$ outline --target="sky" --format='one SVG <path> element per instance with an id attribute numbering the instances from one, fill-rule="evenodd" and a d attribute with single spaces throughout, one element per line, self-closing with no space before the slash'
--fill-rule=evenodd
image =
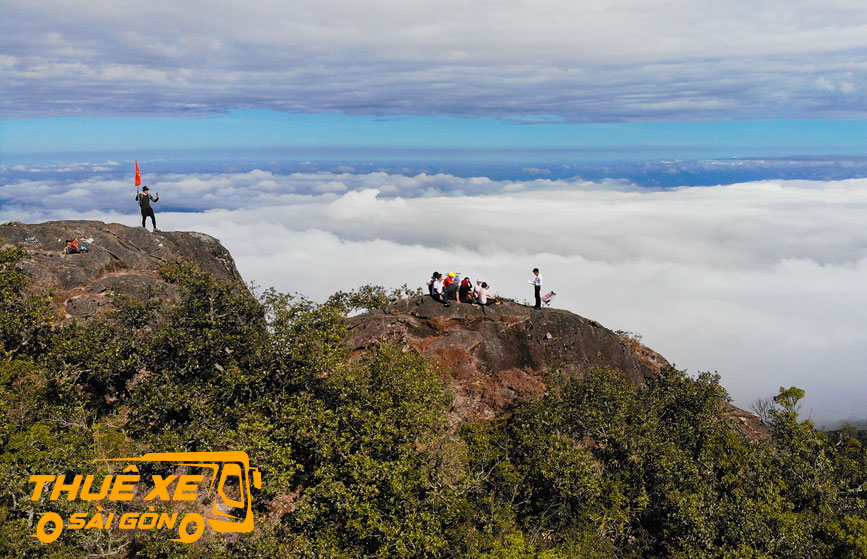
<path id="1" fill-rule="evenodd" d="M 0 0 L 0 220 L 34 221 L 86 217 L 136 225 L 132 160 L 140 161 L 145 182 L 163 195 L 156 207 L 161 228 L 210 232 L 231 250 L 245 279 L 317 298 L 364 283 L 421 285 L 434 269 L 484 276 L 502 295 L 524 299 L 529 268 L 542 267 L 546 285 L 558 292 L 556 304 L 615 328 L 641 333 L 644 342 L 689 371 L 716 370 L 739 406 L 793 384 L 808 390 L 808 412 L 819 418 L 864 417 L 867 394 L 867 232 L 867 4 L 860 0 L 792 1 L 633 0 L 425 2 L 163 1 Z"/>

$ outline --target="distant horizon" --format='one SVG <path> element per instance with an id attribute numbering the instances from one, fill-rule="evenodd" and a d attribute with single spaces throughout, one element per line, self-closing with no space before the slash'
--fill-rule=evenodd
<path id="1" fill-rule="evenodd" d="M 212 150 L 121 152 L 48 153 L 6 156 L 0 163 L 0 186 L 38 177 L 84 180 L 96 169 L 100 175 L 107 175 L 120 180 L 133 177 L 132 162 L 137 161 L 144 167 L 143 176 L 153 182 L 165 173 L 194 173 L 213 174 L 262 170 L 281 174 L 317 172 L 385 173 L 408 176 L 423 174 L 447 174 L 465 178 L 482 177 L 497 180 L 621 180 L 636 187 L 667 188 L 682 186 L 709 186 L 766 180 L 841 180 L 867 177 L 867 155 L 804 155 L 708 157 L 688 157 L 681 149 L 678 157 L 639 159 L 634 151 L 623 150 L 622 158 L 597 159 L 602 151 L 556 149 L 521 150 L 517 149 L 437 150 L 415 148 L 401 149 L 314 148 L 294 149 L 284 148 L 272 151 L 260 150 L 225 152 Z"/>

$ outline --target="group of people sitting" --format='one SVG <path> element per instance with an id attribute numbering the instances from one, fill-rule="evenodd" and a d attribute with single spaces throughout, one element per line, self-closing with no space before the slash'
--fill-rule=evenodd
<path id="1" fill-rule="evenodd" d="M 440 272 L 434 272 L 428 284 L 430 296 L 435 300 L 449 307 L 450 302 L 476 304 L 486 306 L 499 303 L 496 299 L 491 297 L 488 284 L 481 280 L 476 280 L 474 286 L 469 277 L 461 278 L 459 273 L 450 273 L 444 278 Z"/>

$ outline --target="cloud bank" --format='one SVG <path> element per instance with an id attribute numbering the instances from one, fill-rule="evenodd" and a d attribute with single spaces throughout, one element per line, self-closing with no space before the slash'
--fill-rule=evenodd
<path id="1" fill-rule="evenodd" d="M 755 398 L 771 395 L 782 385 L 797 385 L 808 390 L 808 402 L 817 418 L 863 415 L 867 341 L 867 178 L 836 181 L 767 181 L 719 186 L 651 190 L 616 181 L 549 180 L 509 181 L 441 175 L 402 176 L 383 173 L 298 173 L 283 175 L 260 171 L 209 176 L 169 175 L 160 178 L 161 201 L 155 207 L 160 228 L 203 231 L 218 237 L 231 251 L 246 280 L 321 299 L 335 291 L 369 283 L 421 286 L 433 270 L 456 271 L 489 281 L 498 293 L 521 300 L 533 295 L 526 282 L 534 265 L 542 269 L 546 289 L 557 290 L 556 304 L 614 328 L 642 333 L 645 342 L 683 368 L 718 371 L 738 404 L 746 407 Z M 3 219 L 93 218 L 135 225 L 139 222 L 128 184 L 98 177 L 88 181 L 41 179 L 7 185 L 2 188 Z"/>
<path id="2" fill-rule="evenodd" d="M 201 4 L 48 0 L 37 4 L 20 0 L 2 0 L 2 34 L 3 108 L 11 116 L 194 114 L 220 112 L 239 107 L 371 115 L 435 115 L 600 122 L 632 120 L 790 118 L 864 118 L 867 5 L 859 0 L 764 2 L 698 0 L 528 3 L 515 0 L 421 3 L 380 0 L 373 2 L 290 3 L 272 0 L 242 3 L 214 0 Z"/>

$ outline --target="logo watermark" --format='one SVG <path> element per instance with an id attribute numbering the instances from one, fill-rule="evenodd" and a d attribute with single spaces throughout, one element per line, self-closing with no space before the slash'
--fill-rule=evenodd
<path id="1" fill-rule="evenodd" d="M 114 528 L 125 530 L 177 530 L 177 537 L 172 540 L 191 544 L 202 536 L 207 524 L 216 532 L 244 533 L 253 531 L 254 523 L 251 488 L 261 489 L 261 475 L 258 469 L 249 465 L 248 454 L 240 451 L 211 452 L 147 453 L 139 457 L 100 460 L 96 462 L 129 462 L 121 474 L 106 474 L 98 484 L 94 474 L 69 476 L 63 475 L 31 475 L 29 481 L 34 485 L 31 500 L 36 501 L 47 495 L 50 502 L 63 498 L 69 501 L 115 502 L 132 501 L 140 495 L 143 511 L 117 514 L 97 505 L 95 513 L 72 513 L 66 520 L 57 512 L 41 512 L 33 537 L 46 544 L 58 539 L 64 530 L 108 530 Z M 156 512 L 153 502 L 192 502 L 210 499 L 211 505 L 206 515 L 195 512 Z M 188 473 L 178 474 L 141 476 L 138 470 L 145 464 L 161 464 L 177 470 L 183 467 Z"/>

